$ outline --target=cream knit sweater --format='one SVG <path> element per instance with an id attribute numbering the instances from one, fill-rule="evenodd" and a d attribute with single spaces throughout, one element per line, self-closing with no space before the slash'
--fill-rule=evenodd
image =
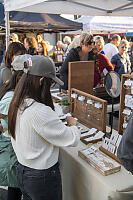
<path id="1" fill-rule="evenodd" d="M 32 99 L 26 99 L 25 102 L 26 104 L 31 105 L 23 111 L 19 109 L 17 116 L 16 125 L 16 140 L 12 139 L 12 143 L 13 147 L 18 159 L 19 163 L 25 166 L 36 169 L 48 169 L 58 162 L 59 147 L 68 146 L 76 146 L 80 138 L 80 132 L 76 126 L 68 127 L 64 125 L 59 119 L 56 113 L 49 107 L 37 102 Z"/>

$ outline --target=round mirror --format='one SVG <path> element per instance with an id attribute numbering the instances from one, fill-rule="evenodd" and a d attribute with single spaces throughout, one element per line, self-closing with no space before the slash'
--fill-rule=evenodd
<path id="1" fill-rule="evenodd" d="M 104 82 L 105 88 L 107 92 L 112 98 L 116 98 L 120 95 L 121 83 L 119 74 L 114 71 L 112 71 L 108 73 L 107 72 L 107 76 L 106 74 Z"/>

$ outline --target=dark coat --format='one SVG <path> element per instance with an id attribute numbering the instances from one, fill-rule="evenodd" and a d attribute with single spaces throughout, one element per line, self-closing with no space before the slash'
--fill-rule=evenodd
<path id="1" fill-rule="evenodd" d="M 120 160 L 125 168 L 133 174 L 133 115 L 132 115 L 128 123 L 128 125 L 123 135 L 119 146 L 117 151 L 117 155 Z"/>
<path id="2" fill-rule="evenodd" d="M 78 53 L 80 49 L 80 47 L 76 47 L 78 48 L 72 48 L 68 54 L 60 70 L 60 78 L 64 83 L 64 84 L 61 88 L 65 90 L 69 89 L 68 88 L 68 66 L 69 62 L 71 62 L 80 61 L 80 57 Z M 93 60 L 93 55 L 94 55 L 92 51 L 88 54 L 88 60 Z"/>

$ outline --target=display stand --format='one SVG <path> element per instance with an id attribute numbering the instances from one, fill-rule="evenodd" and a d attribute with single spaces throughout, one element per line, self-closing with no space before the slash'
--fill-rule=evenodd
<path id="1" fill-rule="evenodd" d="M 122 74 L 121 85 L 121 90 L 120 101 L 119 118 L 119 125 L 118 130 L 119 134 L 123 135 L 123 133 L 125 129 L 126 128 L 131 115 L 131 113 L 133 110 L 133 75 L 124 74 L 123 76 Z"/>
<path id="2" fill-rule="evenodd" d="M 69 62 L 68 79 L 68 83 L 69 97 L 70 99 L 70 94 L 71 88 L 75 88 L 84 92 L 91 94 L 93 94 L 94 78 L 94 61 L 79 61 L 75 62 Z"/>
<path id="3" fill-rule="evenodd" d="M 120 171 L 121 167 L 120 164 L 115 161 L 111 158 L 107 156 L 107 155 L 103 153 L 98 149 L 94 146 L 93 146 L 86 149 L 78 152 L 78 154 L 79 156 L 86 161 L 100 173 L 105 176 L 115 173 L 119 171 Z"/>
<path id="4" fill-rule="evenodd" d="M 121 164 L 121 163 L 117 156 L 114 154 L 105 149 L 101 146 L 102 147 L 99 147 L 100 152 L 101 151 L 110 157 L 115 160 L 119 163 Z"/>
<path id="5" fill-rule="evenodd" d="M 72 116 L 76 117 L 77 118 L 79 122 L 83 124 L 89 128 L 93 128 L 94 127 L 100 131 L 106 132 L 106 121 L 107 105 L 107 101 L 104 100 L 96 97 L 90 94 L 88 94 L 79 90 L 75 89 L 71 89 L 71 96 L 70 100 L 71 106 L 71 110 Z"/>

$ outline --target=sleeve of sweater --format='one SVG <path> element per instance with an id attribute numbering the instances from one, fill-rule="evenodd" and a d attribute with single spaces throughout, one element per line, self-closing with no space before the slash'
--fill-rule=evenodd
<path id="1" fill-rule="evenodd" d="M 64 146 L 75 146 L 77 145 L 79 140 L 80 140 L 80 132 L 76 126 L 74 126 L 68 127 L 64 125 L 58 117 L 55 111 L 54 111 L 49 107 L 44 106 L 42 105 L 39 110 L 39 112 L 35 112 L 37 113 L 32 115 L 34 115 L 32 125 L 33 123 L 33 127 L 38 134 L 48 142 L 54 145 L 59 147 Z"/>
<path id="2" fill-rule="evenodd" d="M 102 57 L 103 61 L 104 69 L 105 67 L 108 71 L 109 72 L 114 70 L 114 68 L 110 61 L 109 60 L 106 56 L 102 54 L 103 59 Z"/>
<path id="3" fill-rule="evenodd" d="M 75 61 L 79 61 L 79 58 L 78 53 L 76 56 L 76 51 L 73 50 L 75 49 L 71 49 L 66 58 L 60 70 L 60 74 L 63 75 L 66 73 L 68 74 L 68 63 L 71 62 Z"/>

